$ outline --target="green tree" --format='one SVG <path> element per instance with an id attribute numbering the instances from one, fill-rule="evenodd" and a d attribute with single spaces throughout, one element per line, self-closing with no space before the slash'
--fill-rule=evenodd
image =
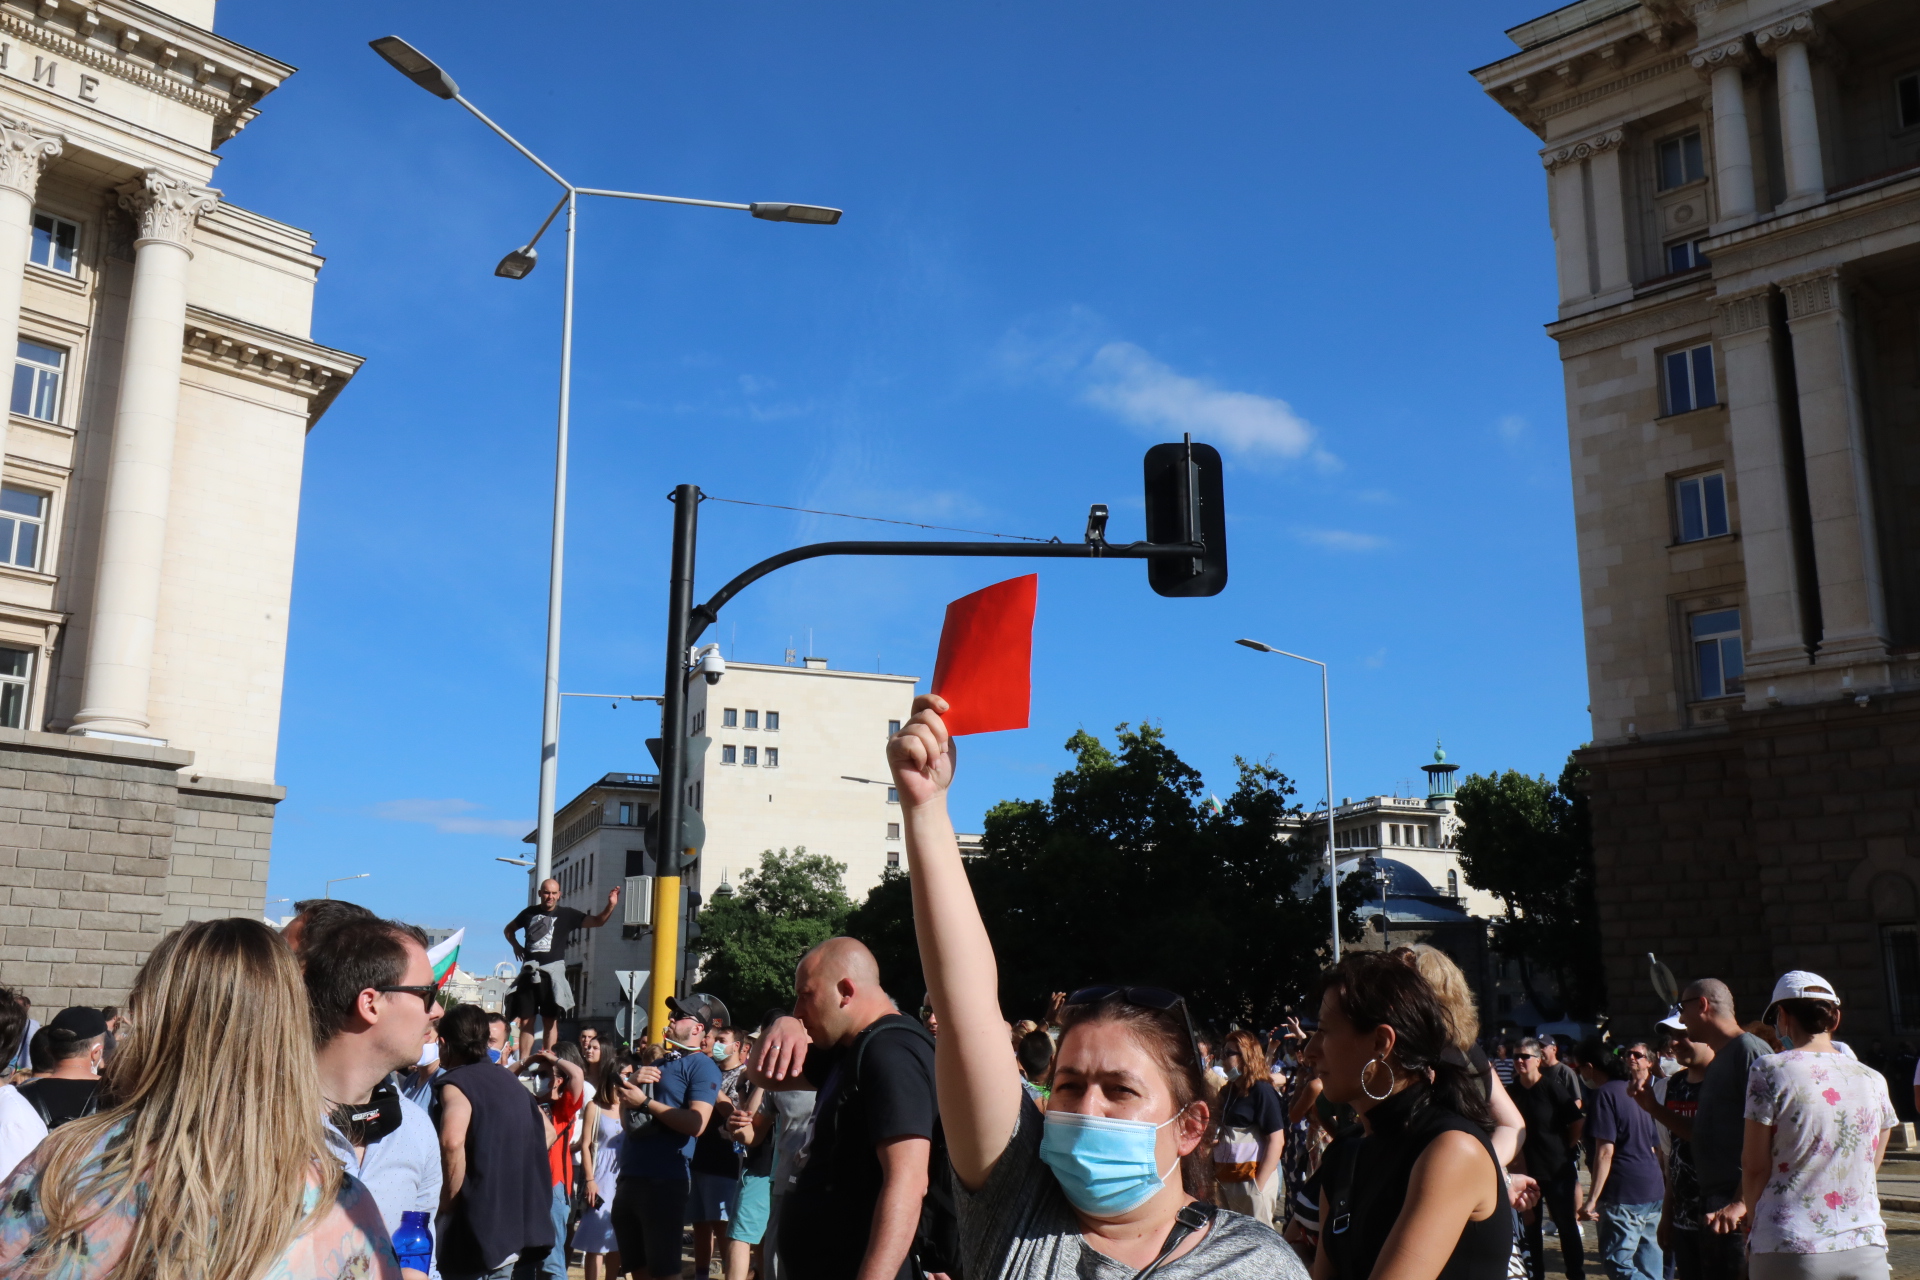
<path id="1" fill-rule="evenodd" d="M 792 1006 L 794 968 L 805 951 L 842 931 L 853 905 L 844 888 L 845 865 L 799 847 L 764 851 L 758 868 L 745 874 L 734 895 L 710 899 L 699 915 L 700 935 L 688 949 L 703 958 L 700 989 L 722 999 L 740 1022 L 755 1019 L 767 1008 Z"/>
<path id="2" fill-rule="evenodd" d="M 982 856 L 967 869 L 998 959 L 1002 1004 L 1010 1017 L 1038 1016 L 1051 992 L 1103 981 L 1164 986 L 1189 996 L 1197 1019 L 1217 1024 L 1274 1025 L 1326 959 L 1328 906 L 1325 887 L 1303 898 L 1296 889 L 1318 869 L 1322 843 L 1314 836 L 1288 837 L 1302 815 L 1290 801 L 1294 784 L 1271 766 L 1236 760 L 1238 786 L 1221 805 L 1205 799 L 1200 775 L 1169 748 L 1159 727 L 1117 728 L 1117 751 L 1081 730 L 1065 744 L 1077 762 L 1055 779 L 1051 800 L 1005 800 L 985 816 Z M 912 929 L 909 879 L 896 873 L 877 886 L 847 925 L 877 953 L 885 982 L 904 1008 L 924 991 Z M 1358 937 L 1358 922 L 1349 911 L 1344 932 Z"/>
<path id="3" fill-rule="evenodd" d="M 1528 980 L 1529 995 L 1542 1013 L 1589 1017 L 1605 1007 L 1589 805 L 1582 786 L 1586 771 L 1570 756 L 1557 783 L 1511 771 L 1498 775 L 1470 775 L 1458 787 L 1459 861 L 1468 884 L 1505 900 L 1509 915 L 1495 924 L 1495 948 L 1554 975 L 1560 996 L 1558 1003 Z"/>

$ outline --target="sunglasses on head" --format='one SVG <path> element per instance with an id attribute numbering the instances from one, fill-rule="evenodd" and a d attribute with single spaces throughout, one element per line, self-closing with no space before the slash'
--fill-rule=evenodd
<path id="1" fill-rule="evenodd" d="M 1165 989 L 1155 987 L 1102 984 L 1076 990 L 1067 997 L 1065 1007 L 1099 1004 L 1114 1000 L 1137 1007 L 1166 1013 L 1177 1007 L 1182 1015 L 1196 1067 L 1204 1068 L 1204 1059 L 1199 1046 L 1199 1038 L 1186 1001 L 1183 996 Z"/>

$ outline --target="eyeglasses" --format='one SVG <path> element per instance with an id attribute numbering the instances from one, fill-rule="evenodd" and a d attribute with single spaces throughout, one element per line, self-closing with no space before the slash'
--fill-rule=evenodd
<path id="1" fill-rule="evenodd" d="M 1068 995 L 1065 1006 L 1090 1005 L 1116 999 L 1133 1006 L 1164 1012 L 1178 1007 L 1182 1014 L 1196 1068 L 1204 1070 L 1205 1059 L 1200 1050 L 1199 1038 L 1188 1006 L 1183 996 L 1165 989 L 1153 987 L 1119 986 L 1104 984 L 1080 989 Z"/>
<path id="2" fill-rule="evenodd" d="M 1629 1050 L 1625 1056 L 1631 1059 L 1645 1060 L 1650 1056 L 1641 1050 Z"/>
<path id="3" fill-rule="evenodd" d="M 439 990 L 438 986 L 434 984 L 407 986 L 380 986 L 372 989 L 382 993 L 411 993 L 419 997 L 428 1012 L 433 1010 Z"/>
<path id="4" fill-rule="evenodd" d="M 1539 1055 L 1530 1053 L 1521 1053 L 1515 1055 L 1515 1062 L 1524 1061 L 1535 1061 L 1539 1060 Z"/>

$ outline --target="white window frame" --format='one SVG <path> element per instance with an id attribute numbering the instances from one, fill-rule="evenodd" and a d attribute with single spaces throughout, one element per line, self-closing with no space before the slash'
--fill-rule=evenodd
<path id="1" fill-rule="evenodd" d="M 32 683 L 35 666 L 33 649 L 8 644 L 0 645 L 0 651 L 22 655 L 23 674 L 15 674 L 0 668 L 0 727 L 28 728 L 28 717 L 32 714 Z M 17 723 L 8 723 L 8 719 L 16 719 Z"/>
<path id="2" fill-rule="evenodd" d="M 82 228 L 80 223 L 40 209 L 34 209 L 29 241 L 29 261 L 42 268 L 63 275 L 77 278 L 79 273 L 80 243 Z M 67 267 L 57 266 L 58 232 L 61 227 L 71 228 L 72 232 L 71 259 Z M 43 219 L 49 222 L 49 261 L 41 262 L 34 254 L 38 247 L 39 224 Z"/>
<path id="3" fill-rule="evenodd" d="M 10 410 L 17 415 L 37 421 L 59 423 L 67 366 L 72 356 L 72 348 L 23 336 L 17 342 L 59 352 L 61 359 L 58 365 L 52 366 L 16 351 L 13 380 L 10 384 Z M 12 410 L 12 396 L 22 370 L 32 370 L 33 376 L 28 410 Z M 30 410 L 44 400 L 51 400 L 48 413 L 43 415 Z"/>
<path id="4" fill-rule="evenodd" d="M 1727 498 L 1726 474 L 1723 469 L 1678 478 L 1673 483 L 1673 497 L 1675 505 L 1675 544 L 1694 542 L 1725 536 L 1731 532 L 1729 504 Z M 1697 508 L 1698 531 L 1689 537 L 1688 517 Z"/>
<path id="5" fill-rule="evenodd" d="M 887 849 L 885 853 L 886 865 L 888 869 L 893 869 L 897 870 L 901 864 L 900 851 L 897 849 Z"/>
<path id="6" fill-rule="evenodd" d="M 40 512 L 33 516 L 0 507 L 0 564 L 40 572 L 47 561 L 47 534 L 53 494 L 6 484 L 0 491 L 21 494 L 39 499 Z M 34 552 L 30 562 L 24 564 L 15 558 L 18 541 L 18 528 L 23 525 L 36 529 Z"/>
<path id="7" fill-rule="evenodd" d="M 1661 192 L 1676 190 L 1704 179 L 1706 170 L 1702 130 L 1696 127 L 1660 140 L 1655 145 L 1656 189 Z M 1682 173 L 1679 181 L 1667 183 L 1665 156 L 1669 147 L 1677 148 Z M 1686 144 L 1689 137 L 1693 140 L 1695 155 L 1688 157 Z M 1689 159 L 1697 161 L 1699 172 L 1689 172 Z"/>
<path id="8" fill-rule="evenodd" d="M 1744 654 L 1741 611 L 1736 605 L 1688 613 L 1686 621 L 1692 670 L 1698 699 L 1709 700 L 1737 696 L 1744 692 Z M 1723 615 L 1732 615 L 1731 628 L 1724 624 L 1702 631 L 1703 624 L 1722 619 Z M 1729 676 L 1727 672 L 1729 653 L 1741 669 Z"/>
<path id="9" fill-rule="evenodd" d="M 891 822 L 885 825 L 887 832 L 886 839 L 890 841 L 896 841 L 901 839 L 901 824 L 897 822 Z"/>
<path id="10" fill-rule="evenodd" d="M 1665 417 L 1716 407 L 1719 403 L 1717 395 L 1717 361 L 1712 342 L 1707 342 L 1664 353 L 1659 357 Z"/>
<path id="11" fill-rule="evenodd" d="M 1667 243 L 1664 247 L 1666 274 L 1677 274 L 1710 266 L 1710 259 L 1698 248 L 1703 242 L 1703 238 L 1690 238 Z M 1684 251 L 1684 258 L 1681 265 L 1675 265 L 1675 252 L 1677 251 Z"/>

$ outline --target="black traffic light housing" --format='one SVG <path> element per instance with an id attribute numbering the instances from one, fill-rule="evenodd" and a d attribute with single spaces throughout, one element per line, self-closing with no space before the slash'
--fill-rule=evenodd
<path id="1" fill-rule="evenodd" d="M 1146 542 L 1155 544 L 1204 543 L 1204 553 L 1195 557 L 1156 557 L 1148 560 L 1149 584 L 1158 595 L 1173 597 L 1204 597 L 1220 593 L 1228 578 L 1222 465 L 1218 451 L 1210 445 L 1192 442 L 1189 435 L 1183 442 L 1157 445 L 1149 449 L 1144 459 Z"/>

